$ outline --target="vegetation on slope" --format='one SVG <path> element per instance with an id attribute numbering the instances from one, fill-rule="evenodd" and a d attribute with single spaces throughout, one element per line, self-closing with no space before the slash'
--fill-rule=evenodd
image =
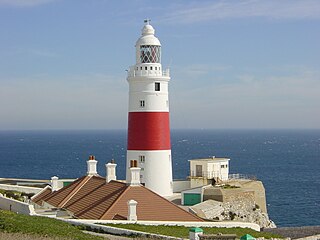
<path id="1" fill-rule="evenodd" d="M 134 230 L 139 231 L 164 235 L 177 237 L 188 238 L 189 234 L 189 227 L 177 226 L 168 226 L 164 225 L 158 226 L 151 226 L 135 224 L 106 224 L 109 226 Z M 215 234 L 219 233 L 226 234 L 236 234 L 238 238 L 246 234 L 249 234 L 257 238 L 259 237 L 270 238 L 282 238 L 281 236 L 274 234 L 263 232 L 258 232 L 251 229 L 245 228 L 217 228 L 213 227 L 211 228 L 202 228 L 205 234 Z"/>
<path id="2" fill-rule="evenodd" d="M 31 193 L 28 193 L 30 194 L 26 193 L 17 191 L 10 190 L 6 190 L 0 189 L 0 192 L 1 194 L 6 196 L 6 197 L 14 199 L 19 201 L 23 201 L 24 200 L 24 196 L 28 198 L 29 199 L 35 194 Z"/>
<path id="3" fill-rule="evenodd" d="M 0 232 L 11 233 L 18 233 L 31 235 L 35 235 L 35 237 L 50 237 L 56 239 L 62 239 L 67 240 L 71 239 L 84 240 L 101 240 L 105 238 L 103 238 L 83 233 L 80 229 L 65 222 L 45 217 L 31 216 L 22 215 L 7 211 L 0 210 Z"/>

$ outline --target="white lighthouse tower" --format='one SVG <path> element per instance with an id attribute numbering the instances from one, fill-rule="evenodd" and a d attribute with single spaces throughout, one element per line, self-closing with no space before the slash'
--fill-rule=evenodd
<path id="1" fill-rule="evenodd" d="M 137 160 L 139 169 L 141 167 L 140 177 L 140 181 L 148 188 L 163 196 L 169 196 L 173 194 L 172 185 L 172 172 L 171 149 L 170 138 L 169 115 L 168 83 L 170 78 L 168 69 L 164 71 L 161 64 L 161 45 L 159 40 L 154 35 L 155 31 L 153 27 L 149 24 L 149 20 L 145 20 L 145 24 L 142 30 L 142 35 L 136 43 L 136 64 L 129 69 L 127 80 L 129 84 L 129 103 L 128 126 L 127 161 L 127 182 L 130 182 L 130 160 Z"/>

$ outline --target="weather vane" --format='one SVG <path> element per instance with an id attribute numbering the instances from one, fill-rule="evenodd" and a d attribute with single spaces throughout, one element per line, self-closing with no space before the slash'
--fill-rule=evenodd
<path id="1" fill-rule="evenodd" d="M 145 23 L 149 25 L 151 20 L 152 19 L 145 19 L 144 22 Z"/>

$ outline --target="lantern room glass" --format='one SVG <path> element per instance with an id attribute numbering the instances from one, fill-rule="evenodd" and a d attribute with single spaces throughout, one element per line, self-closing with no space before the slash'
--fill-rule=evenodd
<path id="1" fill-rule="evenodd" d="M 161 59 L 161 46 L 147 45 L 144 45 L 140 46 L 140 57 L 141 63 L 160 63 Z"/>

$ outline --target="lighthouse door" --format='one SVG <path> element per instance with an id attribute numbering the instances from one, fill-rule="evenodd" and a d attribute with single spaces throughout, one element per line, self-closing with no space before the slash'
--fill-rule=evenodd
<path id="1" fill-rule="evenodd" d="M 202 177 L 202 165 L 196 165 L 196 177 Z"/>

